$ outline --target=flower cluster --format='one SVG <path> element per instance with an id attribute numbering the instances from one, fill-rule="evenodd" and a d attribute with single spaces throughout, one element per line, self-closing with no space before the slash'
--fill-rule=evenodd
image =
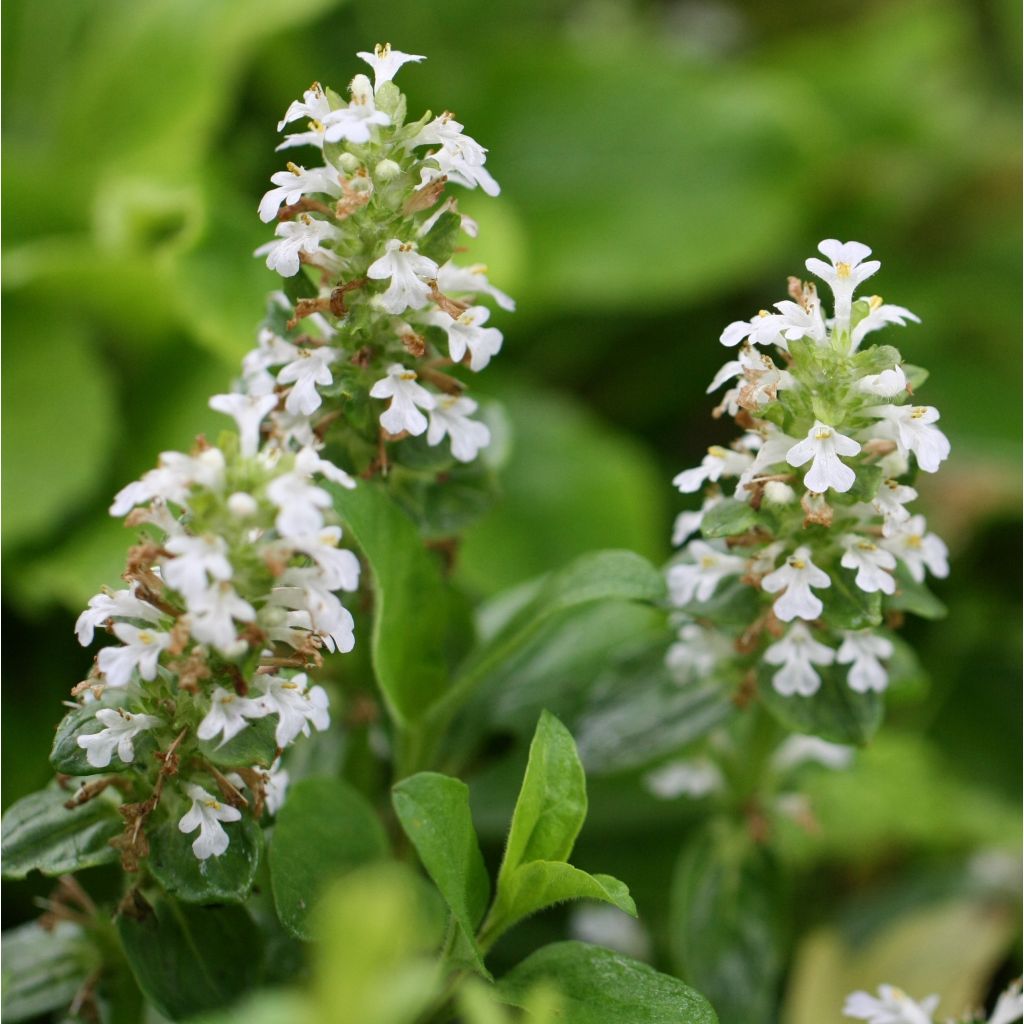
<path id="1" fill-rule="evenodd" d="M 940 1001 L 938 995 L 930 995 L 919 1002 L 897 987 L 884 984 L 879 986 L 877 997 L 861 990 L 847 996 L 843 1011 L 845 1016 L 865 1021 L 869 1024 L 933 1024 L 935 1012 Z M 1024 1015 L 1021 984 L 1018 980 L 1001 993 L 989 1017 L 982 1012 L 970 1013 L 958 1019 L 965 1024 L 1016 1024 Z"/>
<path id="2" fill-rule="evenodd" d="M 117 493 L 110 513 L 146 530 L 144 539 L 129 551 L 124 588 L 94 596 L 76 624 L 79 641 L 88 647 L 101 627 L 118 641 L 100 649 L 88 678 L 72 692 L 79 700 L 59 730 L 52 761 L 62 775 L 100 775 L 78 791 L 78 803 L 114 785 L 123 794 L 122 862 L 131 870 L 148 851 L 153 823 L 172 820 L 199 860 L 221 856 L 243 829 L 243 810 L 256 819 L 280 806 L 288 781 L 280 756 L 296 739 L 329 726 L 328 694 L 307 675 L 322 664 L 322 651 L 347 653 L 354 645 L 354 620 L 337 595 L 359 587 L 360 563 L 342 544 L 329 487 L 354 488 L 354 475 L 388 471 L 387 443 L 424 434 L 428 449 L 448 439 L 451 459 L 470 463 L 491 438 L 486 424 L 472 418 L 478 407 L 448 369 L 464 363 L 472 373 L 484 368 L 503 342 L 476 295 L 487 295 L 508 310 L 514 303 L 488 282 L 484 268 L 450 263 L 460 231 L 475 234 L 475 227 L 443 193 L 448 181 L 496 194 L 498 187 L 484 166 L 485 152 L 449 114 L 405 124 L 405 100 L 391 80 L 401 64 L 424 59 L 382 46 L 360 56 L 373 68 L 374 84 L 361 74 L 351 81 L 349 103 L 316 84 L 288 108 L 279 130 L 304 118 L 308 130 L 289 134 L 279 148 L 314 145 L 324 164 L 309 170 L 290 163 L 258 206 L 262 221 L 277 220 L 276 239 L 258 251 L 286 279 L 286 291 L 272 294 L 256 348 L 245 357 L 237 391 L 212 397 L 210 406 L 235 421 L 214 446 L 201 438 L 192 452 L 163 452 L 156 467 Z"/>
<path id="3" fill-rule="evenodd" d="M 305 120 L 306 130 L 289 133 L 278 149 L 313 148 L 320 165 L 309 169 L 293 163 L 271 177 L 274 185 L 259 204 L 262 221 L 276 221 L 275 238 L 255 251 L 286 280 L 286 292 L 277 296 L 279 308 L 260 333 L 258 345 L 245 360 L 242 390 L 249 396 L 284 395 L 282 406 L 272 417 L 274 431 L 286 440 L 295 437 L 294 417 L 308 417 L 319 409 L 325 396 L 339 396 L 350 409 L 343 422 L 332 426 L 359 465 L 387 471 L 386 443 L 422 435 L 430 448 L 446 440 L 453 460 L 470 463 L 490 441 L 490 428 L 474 416 L 479 408 L 451 368 L 465 366 L 472 374 L 483 370 L 502 347 L 502 333 L 488 323 L 491 310 L 477 300 L 483 295 L 510 311 L 514 301 L 488 282 L 485 267 L 451 262 L 461 233 L 475 238 L 477 224 L 458 212 L 456 199 L 443 196 L 447 182 L 497 195 L 500 189 L 485 166 L 486 152 L 449 112 L 406 123 L 406 101 L 391 79 L 402 65 L 424 59 L 384 47 L 358 54 L 372 69 L 374 81 L 360 73 L 349 83 L 349 101 L 316 83 L 289 107 L 278 127 L 284 131 Z"/>
<path id="4" fill-rule="evenodd" d="M 715 415 L 730 414 L 744 433 L 730 448 L 712 446 L 698 467 L 680 473 L 673 482 L 683 494 L 705 490 L 701 510 L 682 513 L 676 521 L 673 542 L 684 547 L 668 568 L 668 584 L 681 629 L 668 661 L 683 679 L 699 665 L 727 679 L 760 667 L 780 695 L 815 695 L 828 673 L 858 692 L 885 690 L 895 643 L 890 631 L 904 611 L 926 611 L 938 602 L 924 587 L 926 573 L 943 578 L 948 571 L 946 546 L 907 505 L 918 496 L 912 484 L 916 471 L 935 472 L 951 450 L 933 407 L 916 404 L 913 393 L 927 376 L 888 345 L 865 346 L 869 334 L 888 325 L 918 321 L 914 313 L 876 297 L 855 298 L 855 288 L 880 269 L 866 245 L 829 239 L 818 248 L 827 259 L 809 258 L 806 269 L 831 286 L 834 317 L 827 318 L 814 284 L 790 277 L 788 299 L 724 329 L 720 341 L 738 352 L 711 381 L 709 393 L 729 384 Z M 699 530 L 704 539 L 688 539 Z"/>

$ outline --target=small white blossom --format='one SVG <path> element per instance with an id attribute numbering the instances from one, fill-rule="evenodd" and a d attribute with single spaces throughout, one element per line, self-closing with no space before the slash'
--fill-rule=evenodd
<path id="1" fill-rule="evenodd" d="M 863 591 L 869 593 L 880 591 L 891 596 L 895 591 L 895 581 L 890 571 L 896 568 L 896 558 L 891 552 L 877 545 L 866 537 L 855 535 L 847 535 L 841 539 L 845 549 L 840 564 L 845 568 L 856 570 L 855 584 Z"/>
<path id="2" fill-rule="evenodd" d="M 274 173 L 271 177 L 271 181 L 276 187 L 266 192 L 259 205 L 258 212 L 261 221 L 268 223 L 274 220 L 282 204 L 292 205 L 299 202 L 306 194 L 323 194 L 338 198 L 342 193 L 339 175 L 336 169 L 326 166 L 308 170 L 290 162 L 287 170 Z"/>
<path id="3" fill-rule="evenodd" d="M 308 446 L 301 449 L 296 455 L 295 464 L 296 471 L 307 475 L 320 474 L 329 481 L 351 489 L 356 486 L 356 482 L 349 474 L 318 454 L 314 448 Z"/>
<path id="4" fill-rule="evenodd" d="M 406 63 L 422 61 L 426 58 L 422 55 L 407 54 L 397 50 L 392 49 L 390 43 L 375 45 L 373 53 L 358 51 L 357 56 L 370 65 L 374 74 L 374 88 L 376 92 L 384 83 L 392 81 L 398 70 Z"/>
<path id="5" fill-rule="evenodd" d="M 872 296 L 869 300 L 869 312 L 853 329 L 852 336 L 853 350 L 857 349 L 864 338 L 869 332 L 879 329 L 889 324 L 897 324 L 904 327 L 908 321 L 920 324 L 920 319 L 906 308 L 897 305 L 883 304 L 879 296 Z"/>
<path id="6" fill-rule="evenodd" d="M 245 392 L 251 395 L 263 395 L 272 393 L 276 385 L 276 377 L 268 372 L 271 367 L 283 365 L 299 358 L 299 348 L 291 343 L 281 338 L 268 328 L 264 328 L 259 331 L 257 347 L 246 354 L 241 365 Z"/>
<path id="7" fill-rule="evenodd" d="M 210 584 L 207 576 L 218 581 L 231 579 L 234 570 L 227 557 L 228 549 L 226 541 L 221 537 L 214 535 L 195 536 L 183 534 L 166 541 L 165 548 L 173 557 L 162 562 L 161 569 L 163 579 L 172 587 L 190 600 L 204 595 Z"/>
<path id="8" fill-rule="evenodd" d="M 868 630 L 860 632 L 846 632 L 836 655 L 836 662 L 850 665 L 847 680 L 850 687 L 857 692 L 884 691 L 888 683 L 888 674 L 880 659 L 889 659 L 893 653 L 893 645 L 891 641 Z"/>
<path id="9" fill-rule="evenodd" d="M 694 679 L 706 679 L 720 662 L 735 653 L 731 639 L 725 634 L 697 623 L 686 623 L 679 629 L 677 641 L 670 646 L 666 656 L 666 664 L 677 683 L 684 684 Z"/>
<path id="10" fill-rule="evenodd" d="M 863 991 L 854 992 L 847 997 L 843 1009 L 844 1016 L 865 1020 L 870 1024 L 933 1024 L 933 1015 L 939 1003 L 939 995 L 932 995 L 919 1002 L 913 999 L 901 990 L 886 983 L 878 987 L 878 998 Z"/>
<path id="11" fill-rule="evenodd" d="M 740 574 L 746 567 L 746 559 L 716 548 L 705 542 L 698 540 L 690 543 L 684 552 L 694 560 L 672 564 L 667 573 L 667 582 L 673 604 L 682 607 L 694 601 L 705 602 L 710 599 L 723 578 Z"/>
<path id="12" fill-rule="evenodd" d="M 833 649 L 815 640 L 803 622 L 796 622 L 782 639 L 774 643 L 765 650 L 763 658 L 768 664 L 781 666 L 773 676 L 773 687 L 780 693 L 787 696 L 797 694 L 804 696 L 811 696 L 819 689 L 821 680 L 813 665 L 825 666 L 833 663 L 835 655 Z"/>
<path id="13" fill-rule="evenodd" d="M 1016 1024 L 1024 1015 L 1024 998 L 1022 998 L 1022 990 L 1021 981 L 1019 980 L 1011 984 L 999 997 L 987 1024 Z"/>
<path id="14" fill-rule="evenodd" d="M 264 717 L 269 711 L 259 702 L 239 695 L 218 685 L 211 695 L 211 707 L 200 723 L 196 733 L 200 740 L 210 740 L 223 733 L 223 738 L 218 746 L 222 746 L 247 727 L 250 720 Z"/>
<path id="15" fill-rule="evenodd" d="M 788 622 L 796 618 L 812 621 L 820 616 L 823 608 L 821 600 L 813 594 L 811 588 L 827 588 L 832 585 L 829 576 L 811 561 L 809 549 L 801 545 L 786 561 L 782 566 L 765 576 L 760 584 L 767 593 L 785 592 L 775 600 L 773 607 L 775 616 L 783 622 Z"/>
<path id="16" fill-rule="evenodd" d="M 753 345 L 763 345 L 776 344 L 785 347 L 781 337 L 781 329 L 782 317 L 762 310 L 748 321 L 736 321 L 728 325 L 723 331 L 720 337 L 720 343 L 727 347 L 734 347 L 747 339 Z"/>
<path id="17" fill-rule="evenodd" d="M 276 815 L 284 802 L 290 780 L 288 771 L 280 767 L 279 759 L 269 771 L 263 774 L 265 808 L 270 815 Z"/>
<path id="18" fill-rule="evenodd" d="M 897 365 L 891 369 L 885 370 L 877 374 L 872 374 L 862 377 L 857 383 L 858 391 L 884 398 L 891 398 L 907 389 L 907 379 L 901 366 Z"/>
<path id="19" fill-rule="evenodd" d="M 515 310 L 515 300 L 489 282 L 486 275 L 487 268 L 480 264 L 467 267 L 460 267 L 449 261 L 440 268 L 437 275 L 438 288 L 446 295 L 455 295 L 462 293 L 484 293 L 493 298 L 500 308 L 511 312 Z"/>
<path id="20" fill-rule="evenodd" d="M 379 298 L 381 306 L 390 313 L 399 314 L 410 308 L 421 309 L 430 299 L 430 288 L 427 282 L 437 278 L 439 268 L 435 261 L 418 253 L 414 243 L 393 238 L 387 241 L 384 254 L 371 264 L 367 270 L 367 277 L 374 280 L 390 280 L 390 285 Z"/>
<path id="21" fill-rule="evenodd" d="M 184 788 L 193 805 L 179 821 L 178 828 L 182 833 L 187 834 L 199 829 L 199 835 L 192 844 L 193 854 L 200 860 L 205 860 L 212 856 L 219 856 L 227 850 L 230 840 L 221 823 L 238 821 L 241 817 L 240 811 L 232 806 L 222 803 L 200 786 L 195 784 L 186 784 Z"/>
<path id="22" fill-rule="evenodd" d="M 309 416 L 319 408 L 323 401 L 317 389 L 318 386 L 325 387 L 333 383 L 333 377 L 329 366 L 341 356 L 340 350 L 325 346 L 300 349 L 296 360 L 286 365 L 278 372 L 277 381 L 282 385 L 293 384 L 285 400 L 285 409 L 293 415 Z"/>
<path id="23" fill-rule="evenodd" d="M 699 530 L 705 514 L 712 508 L 723 500 L 722 494 L 710 494 L 704 500 L 700 510 L 690 510 L 679 513 L 674 522 L 672 536 L 672 544 L 674 548 L 681 545 Z"/>
<path id="24" fill-rule="evenodd" d="M 312 627 L 321 635 L 324 644 L 331 651 L 346 653 L 354 647 L 354 622 L 351 615 L 328 586 L 320 569 L 294 567 L 289 569 L 279 578 L 282 586 L 273 590 L 272 599 L 289 607 L 308 611 Z"/>
<path id="25" fill-rule="evenodd" d="M 461 363 L 468 351 L 470 355 L 470 369 L 477 372 L 483 369 L 500 350 L 503 338 L 501 331 L 496 328 L 483 326 L 490 316 L 490 310 L 483 306 L 471 306 L 454 319 L 441 310 L 426 314 L 424 320 L 443 329 L 448 337 L 449 354 L 454 363 Z"/>
<path id="26" fill-rule="evenodd" d="M 786 454 L 786 461 L 796 469 L 811 460 L 811 467 L 803 479 L 804 485 L 812 492 L 824 494 L 830 487 L 838 492 L 847 492 L 853 485 L 856 478 L 854 471 L 839 460 L 839 456 L 854 456 L 861 450 L 860 443 L 838 432 L 832 427 L 816 419 L 805 439 L 795 444 Z"/>
<path id="27" fill-rule="evenodd" d="M 325 586 L 331 590 L 343 589 L 351 592 L 358 588 L 360 569 L 359 561 L 353 552 L 338 547 L 342 534 L 341 528 L 337 526 L 329 526 L 312 535 L 290 537 L 288 543 L 291 548 L 308 555 L 316 562 L 323 574 Z"/>
<path id="28" fill-rule="evenodd" d="M 398 435 L 405 432 L 416 437 L 427 429 L 428 421 L 420 410 L 433 410 L 436 406 L 436 400 L 433 395 L 417 383 L 417 374 L 399 364 L 392 364 L 388 369 L 388 375 L 374 383 L 370 391 L 370 397 L 381 399 L 391 399 L 388 409 L 380 417 L 380 423 L 389 434 Z"/>
<path id="29" fill-rule="evenodd" d="M 260 676 L 255 685 L 256 698 L 266 714 L 278 714 L 278 722 L 275 733 L 275 741 L 278 747 L 283 749 L 290 745 L 299 735 L 309 736 L 311 725 L 321 732 L 329 726 L 328 697 L 321 686 L 308 687 L 308 679 L 305 673 L 299 673 L 289 679 L 273 676 Z"/>
<path id="30" fill-rule="evenodd" d="M 131 763 L 134 759 L 134 737 L 160 724 L 160 718 L 146 714 L 132 714 L 120 708 L 105 708 L 97 711 L 94 717 L 105 726 L 100 732 L 77 736 L 77 746 L 85 750 L 88 763 L 95 768 L 105 768 L 110 764 L 115 749 L 120 760 L 125 763 Z"/>
<path id="31" fill-rule="evenodd" d="M 303 537 L 318 532 L 324 524 L 321 509 L 329 508 L 332 503 L 328 493 L 310 481 L 312 474 L 319 472 L 329 479 L 351 488 L 355 484 L 348 475 L 327 461 L 320 458 L 312 448 L 304 448 L 298 453 L 292 470 L 277 477 L 266 488 L 267 498 L 280 510 L 274 522 L 281 537 Z"/>
<path id="32" fill-rule="evenodd" d="M 160 621 L 162 614 L 159 610 L 136 596 L 137 584 L 133 582 L 130 590 L 104 591 L 90 598 L 87 609 L 80 614 L 75 625 L 76 636 L 82 647 L 92 645 L 95 629 L 113 618 L 139 619 L 154 623 Z"/>
<path id="33" fill-rule="evenodd" d="M 853 760 L 854 752 L 851 747 L 826 741 L 816 736 L 797 734 L 791 734 L 776 750 L 772 757 L 771 762 L 776 771 L 785 772 L 805 763 L 816 763 L 834 770 L 841 770 L 849 767 Z"/>
<path id="34" fill-rule="evenodd" d="M 171 644 L 171 634 L 144 628 L 140 629 L 127 623 L 115 623 L 112 627 L 113 634 L 125 645 L 105 647 L 97 654 L 97 666 L 104 676 L 108 686 L 116 688 L 128 685 L 135 668 L 143 680 L 152 681 L 156 675 L 159 656 Z"/>
<path id="35" fill-rule="evenodd" d="M 700 466 L 681 472 L 674 477 L 672 483 L 681 493 L 693 493 L 700 489 L 705 482 L 717 482 L 721 477 L 739 476 L 752 466 L 755 458 L 746 452 L 740 452 L 718 446 L 710 446 Z"/>
<path id="36" fill-rule="evenodd" d="M 277 404 L 277 396 L 272 394 L 254 395 L 232 394 L 220 394 L 211 397 L 208 404 L 211 409 L 228 415 L 235 419 L 239 432 L 240 452 L 245 457 L 251 457 L 258 451 L 262 421 Z"/>
<path id="37" fill-rule="evenodd" d="M 435 407 L 429 411 L 429 425 L 427 433 L 427 443 L 432 446 L 439 445 L 446 435 L 450 438 L 452 456 L 459 461 L 468 463 L 475 459 L 479 451 L 490 443 L 491 436 L 488 427 L 484 424 L 469 418 L 477 409 L 477 403 L 465 396 L 442 395 L 437 399 Z"/>
<path id="38" fill-rule="evenodd" d="M 351 101 L 347 106 L 330 112 L 322 119 L 325 127 L 324 142 L 334 143 L 344 140 L 358 145 L 371 141 L 373 126 L 388 126 L 391 122 L 389 115 L 376 109 L 373 91 L 367 76 L 358 73 L 350 84 Z"/>
<path id="39" fill-rule="evenodd" d="M 825 321 L 821 311 L 821 305 L 815 289 L 811 288 L 807 297 L 807 306 L 790 300 L 786 300 L 773 304 L 779 312 L 778 325 L 783 337 L 787 341 L 794 341 L 807 337 L 820 344 L 826 340 L 827 334 Z"/>
<path id="40" fill-rule="evenodd" d="M 155 499 L 185 506 L 192 487 L 196 486 L 219 492 L 223 485 L 225 462 L 223 453 L 218 448 L 208 448 L 195 457 L 173 451 L 161 453 L 156 468 L 147 472 L 141 479 L 125 486 L 117 493 L 109 511 L 112 516 L 124 516 L 137 505 L 147 503 Z"/>
<path id="41" fill-rule="evenodd" d="M 911 517 L 889 537 L 884 537 L 880 543 L 905 563 L 913 579 L 919 583 L 924 582 L 926 570 L 939 579 L 948 576 L 948 550 L 944 542 L 934 533 L 928 533 L 926 521 L 922 514 Z"/>
<path id="42" fill-rule="evenodd" d="M 464 126 L 446 112 L 423 127 L 408 144 L 410 148 L 428 145 L 440 145 L 441 148 L 429 154 L 430 158 L 437 162 L 438 169 L 423 168 L 419 189 L 424 187 L 441 175 L 445 175 L 451 181 L 469 188 L 480 187 L 487 195 L 494 196 L 500 194 L 500 187 L 484 166 L 487 151 L 474 140 L 463 133 Z"/>
<path id="43" fill-rule="evenodd" d="M 882 421 L 879 425 L 878 436 L 894 438 L 902 454 L 913 453 L 916 457 L 921 470 L 932 473 L 937 471 L 941 462 L 948 458 L 951 448 L 950 443 L 941 430 L 933 425 L 940 418 L 937 408 L 925 406 L 910 406 L 882 405 L 865 410 L 868 415 L 877 416 Z"/>
<path id="44" fill-rule="evenodd" d="M 341 232 L 326 220 L 313 218 L 304 213 L 294 219 L 278 223 L 275 232 L 276 240 L 265 243 L 254 251 L 253 256 L 266 255 L 266 266 L 284 277 L 295 276 L 299 272 L 302 254 L 331 269 L 338 267 L 338 257 L 332 252 L 323 248 L 322 243 L 330 241 L 339 241 L 342 237 Z"/>
<path id="45" fill-rule="evenodd" d="M 237 631 L 234 620 L 245 622 L 254 621 L 256 614 L 252 606 L 239 596 L 232 585 L 226 581 L 220 581 L 201 593 L 189 597 L 189 618 L 191 635 L 199 642 L 211 644 L 221 652 L 230 655 L 237 646 Z"/>
<path id="46" fill-rule="evenodd" d="M 809 271 L 828 283 L 834 294 L 836 326 L 840 331 L 849 329 L 854 291 L 859 284 L 877 272 L 881 265 L 879 261 L 866 261 L 872 250 L 860 242 L 840 242 L 834 239 L 826 239 L 819 244 L 818 250 L 829 259 L 829 264 L 817 258 L 808 258 L 805 265 Z"/>
<path id="47" fill-rule="evenodd" d="M 660 799 L 672 799 L 685 795 L 697 800 L 723 788 L 724 782 L 721 772 L 715 764 L 705 758 L 669 762 L 650 772 L 644 776 L 643 782 L 646 789 Z"/>
<path id="48" fill-rule="evenodd" d="M 317 81 L 304 93 L 303 98 L 292 102 L 277 127 L 278 131 L 282 131 L 286 125 L 305 116 L 310 122 L 310 130 L 304 133 L 290 135 L 276 148 L 280 150 L 301 145 L 310 144 L 322 147 L 325 120 L 332 110 L 322 87 Z"/>
<path id="49" fill-rule="evenodd" d="M 252 495 L 245 492 L 234 492 L 228 498 L 226 504 L 230 513 L 238 519 L 252 519 L 259 510 L 259 503 Z"/>
<path id="50" fill-rule="evenodd" d="M 910 513 L 904 506 L 918 497 L 916 489 L 892 479 L 885 479 L 879 486 L 877 494 L 871 503 L 873 509 L 883 517 L 883 537 L 891 537 L 898 528 L 910 518 Z"/>

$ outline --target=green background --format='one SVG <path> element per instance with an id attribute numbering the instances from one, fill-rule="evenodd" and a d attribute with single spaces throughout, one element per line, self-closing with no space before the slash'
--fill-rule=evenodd
<path id="1" fill-rule="evenodd" d="M 502 506 L 470 531 L 460 569 L 466 588 L 484 595 L 600 546 L 626 546 L 663 560 L 673 514 L 684 506 L 668 481 L 732 431 L 710 417 L 705 385 L 726 355 L 716 340 L 723 326 L 777 300 L 823 236 L 866 241 L 884 264 L 871 289 L 919 314 L 924 324 L 886 333 L 908 361 L 931 369 L 921 400 L 939 406 L 954 453 L 939 475 L 923 481 L 921 506 L 952 549 L 952 577 L 935 588 L 951 608 L 946 623 L 911 623 L 906 632 L 933 677 L 926 699 L 890 710 L 889 736 L 847 780 L 817 783 L 834 807 L 834 831 L 790 854 L 809 866 L 788 987 L 788 1021 L 814 1020 L 815 979 L 839 971 L 833 929 L 905 895 L 907 920 L 964 906 L 973 891 L 964 881 L 980 850 L 1015 842 L 1019 788 L 1019 235 L 1018 5 L 1000 0 L 885 0 L 881 2 L 558 2 L 336 3 L 329 0 L 75 0 L 59 6 L 12 0 L 3 5 L 3 185 L 5 370 L 3 380 L 4 806 L 47 780 L 46 754 L 62 698 L 91 662 L 72 637 L 73 616 L 102 583 L 116 583 L 129 534 L 104 514 L 112 492 L 153 464 L 156 454 L 222 428 L 205 401 L 232 378 L 277 278 L 248 254 L 269 236 L 255 205 L 284 158 L 274 152 L 276 119 L 315 77 L 340 90 L 358 69 L 353 52 L 383 40 L 430 58 L 398 76 L 413 109 L 451 109 L 491 154 L 487 165 L 504 188 L 498 201 L 468 192 L 460 202 L 482 225 L 471 253 L 519 303 L 518 313 L 494 317 L 507 340 L 476 389 L 505 401 L 513 432 Z M 614 827 L 626 781 L 595 789 L 594 860 L 637 888 L 641 914 L 664 932 L 658 903 L 686 825 L 686 811 L 653 809 L 638 832 Z M 930 949 L 916 933 L 898 940 L 918 951 L 902 977 L 858 977 L 947 990 L 957 961 L 972 994 L 1013 969 L 1002 960 L 1015 929 L 1004 929 L 975 968 Z M 5 924 L 29 917 L 33 884 L 9 887 Z M 556 934 L 560 920 L 533 925 Z"/>

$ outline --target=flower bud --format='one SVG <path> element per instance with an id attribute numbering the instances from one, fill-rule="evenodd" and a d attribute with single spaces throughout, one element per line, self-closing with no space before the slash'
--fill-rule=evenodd
<path id="1" fill-rule="evenodd" d="M 232 515 L 240 519 L 247 519 L 256 515 L 259 507 L 257 501 L 250 494 L 243 492 L 235 492 L 227 499 L 227 506 Z"/>
<path id="2" fill-rule="evenodd" d="M 360 161 L 356 156 L 348 152 L 342 152 L 336 159 L 336 163 L 341 169 L 350 174 L 356 171 L 360 166 Z"/>
<path id="3" fill-rule="evenodd" d="M 767 504 L 774 505 L 785 505 L 793 502 L 796 498 L 796 494 L 793 488 L 781 481 L 768 481 L 764 487 L 764 500 Z"/>
<path id="4" fill-rule="evenodd" d="M 381 181 L 390 181 L 397 177 L 402 173 L 400 165 L 396 162 L 390 159 L 382 159 L 375 167 L 373 173 L 376 178 Z"/>

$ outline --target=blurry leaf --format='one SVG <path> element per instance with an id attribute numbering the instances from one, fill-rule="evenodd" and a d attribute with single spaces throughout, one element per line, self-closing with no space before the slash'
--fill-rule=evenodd
<path id="1" fill-rule="evenodd" d="M 894 573 L 897 581 L 897 592 L 885 602 L 888 609 L 904 611 L 928 619 L 935 620 L 944 618 L 947 614 L 947 608 L 928 588 L 924 583 L 919 583 L 913 579 L 901 562 Z"/>
<path id="2" fill-rule="evenodd" d="M 755 526 L 758 521 L 758 513 L 748 502 L 731 499 L 725 499 L 715 505 L 706 512 L 701 521 L 700 530 L 703 537 L 709 539 L 728 537 L 743 533 Z"/>
<path id="3" fill-rule="evenodd" d="M 722 625 L 745 627 L 758 616 L 761 610 L 760 594 L 757 589 L 744 583 L 738 578 L 732 577 L 721 582 L 708 600 L 703 602 L 694 600 L 678 609 L 697 619 L 706 618 Z"/>
<path id="4" fill-rule="evenodd" d="M 108 841 L 122 832 L 123 821 L 118 812 L 118 801 L 109 789 L 70 811 L 63 805 L 74 796 L 74 789 L 62 789 L 56 782 L 48 787 L 21 799 L 9 807 L 3 817 L 0 844 L 3 877 L 22 878 L 30 871 L 37 870 L 45 875 L 54 876 L 117 860 L 116 852 Z"/>
<path id="5" fill-rule="evenodd" d="M 424 866 L 443 896 L 461 933 L 471 966 L 481 973 L 488 975 L 475 943 L 475 931 L 487 907 L 490 889 L 490 881 L 482 857 L 470 813 L 467 787 L 459 780 L 435 773 L 423 772 L 403 780 L 392 789 L 392 802 L 402 827 L 415 847 Z"/>
<path id="6" fill-rule="evenodd" d="M 190 1018 L 190 1024 L 324 1024 L 324 1018 L 316 1018 L 310 1000 L 298 992 L 263 989 L 229 1009 Z"/>
<path id="7" fill-rule="evenodd" d="M 340 779 L 308 778 L 291 787 L 287 801 L 278 813 L 268 853 L 274 901 L 281 922 L 290 933 L 299 938 L 310 938 L 309 915 L 328 883 L 359 865 L 387 856 L 389 849 L 387 837 L 374 809 L 360 793 Z"/>
<path id="8" fill-rule="evenodd" d="M 373 573 L 375 602 L 372 644 L 374 667 L 383 696 L 393 717 L 401 724 L 415 722 L 444 693 L 448 678 L 442 646 L 445 629 L 446 594 L 437 561 L 427 552 L 416 528 L 380 487 L 363 482 L 353 490 L 330 487 L 339 516 L 365 556 Z"/>
<path id="9" fill-rule="evenodd" d="M 166 821 L 150 834 L 150 854 L 147 864 L 153 875 L 169 895 L 188 903 L 243 903 L 253 886 L 263 846 L 263 836 L 259 825 L 243 812 L 242 820 L 223 825 L 231 842 L 223 854 L 200 860 L 193 853 L 192 846 L 195 836 L 181 833 L 175 820 Z"/>
<path id="10" fill-rule="evenodd" d="M 2 1017 L 5 1022 L 23 1021 L 68 1006 L 89 975 L 99 966 L 99 954 L 96 947 L 76 924 L 61 920 L 51 928 L 44 928 L 34 921 L 2 933 Z"/>
<path id="11" fill-rule="evenodd" d="M 499 982 L 499 994 L 512 1005 L 525 1006 L 530 990 L 542 983 L 550 983 L 560 994 L 563 1000 L 558 1019 L 570 1024 L 678 1024 L 718 1024 L 715 1012 L 705 998 L 679 980 L 660 973 L 647 965 L 612 951 L 578 942 L 561 942 L 543 947 L 518 965 Z"/>
<path id="12" fill-rule="evenodd" d="M 131 762 L 123 762 L 115 751 L 108 766 L 99 770 L 87 761 L 87 751 L 78 745 L 77 741 L 80 736 L 93 735 L 106 727 L 96 719 L 96 712 L 102 708 L 117 707 L 124 701 L 120 699 L 92 701 L 67 714 L 57 728 L 49 760 L 55 771 L 64 775 L 83 776 L 105 774 L 132 770 L 142 764 L 151 763 L 152 752 L 156 749 L 156 743 L 150 732 L 142 732 L 132 740 L 136 758 Z"/>
<path id="13" fill-rule="evenodd" d="M 762 664 L 759 674 L 759 695 L 765 706 L 779 722 L 788 729 L 802 734 L 815 735 L 832 742 L 862 746 L 869 742 L 880 726 L 884 713 L 884 697 L 877 692 L 857 693 L 846 684 L 846 666 L 827 666 L 818 670 L 821 678 L 821 687 L 811 696 L 795 694 L 786 697 L 775 690 L 771 681 L 775 668 Z"/>
<path id="14" fill-rule="evenodd" d="M 451 258 L 460 235 L 461 229 L 461 215 L 447 210 L 439 218 L 428 233 L 419 243 L 419 250 L 421 254 L 435 261 L 440 266 Z"/>
<path id="15" fill-rule="evenodd" d="M 867 593 L 855 584 L 853 573 L 837 569 L 831 573 L 831 586 L 819 592 L 824 609 L 822 617 L 826 624 L 837 630 L 861 630 L 880 625 L 882 620 L 880 592 Z"/>
<path id="16" fill-rule="evenodd" d="M 36 338 L 38 320 L 17 314 L 18 306 L 6 311 L 5 322 L 10 337 L 19 336 L 19 344 L 8 345 L 3 380 L 4 478 L 3 513 L 5 547 L 36 539 L 73 515 L 80 503 L 91 497 L 104 475 L 114 436 L 115 416 L 113 389 L 105 364 L 71 325 L 59 316 L 48 323 L 45 340 Z"/>
<path id="17" fill-rule="evenodd" d="M 179 903 L 161 894 L 150 904 L 137 895 L 133 909 L 121 913 L 116 922 L 124 955 L 140 988 L 161 1014 L 174 1021 L 228 1005 L 258 984 L 262 962 L 262 937 L 244 908 L 233 906 L 208 907 Z"/>
<path id="18" fill-rule="evenodd" d="M 722 1024 L 766 1024 L 775 1020 L 777 992 L 785 962 L 788 909 L 786 881 L 768 851 L 753 844 L 745 833 L 708 827 L 688 841 L 680 856 L 672 882 L 670 934 L 676 968 L 681 976 L 707 996 L 717 1010 Z"/>

